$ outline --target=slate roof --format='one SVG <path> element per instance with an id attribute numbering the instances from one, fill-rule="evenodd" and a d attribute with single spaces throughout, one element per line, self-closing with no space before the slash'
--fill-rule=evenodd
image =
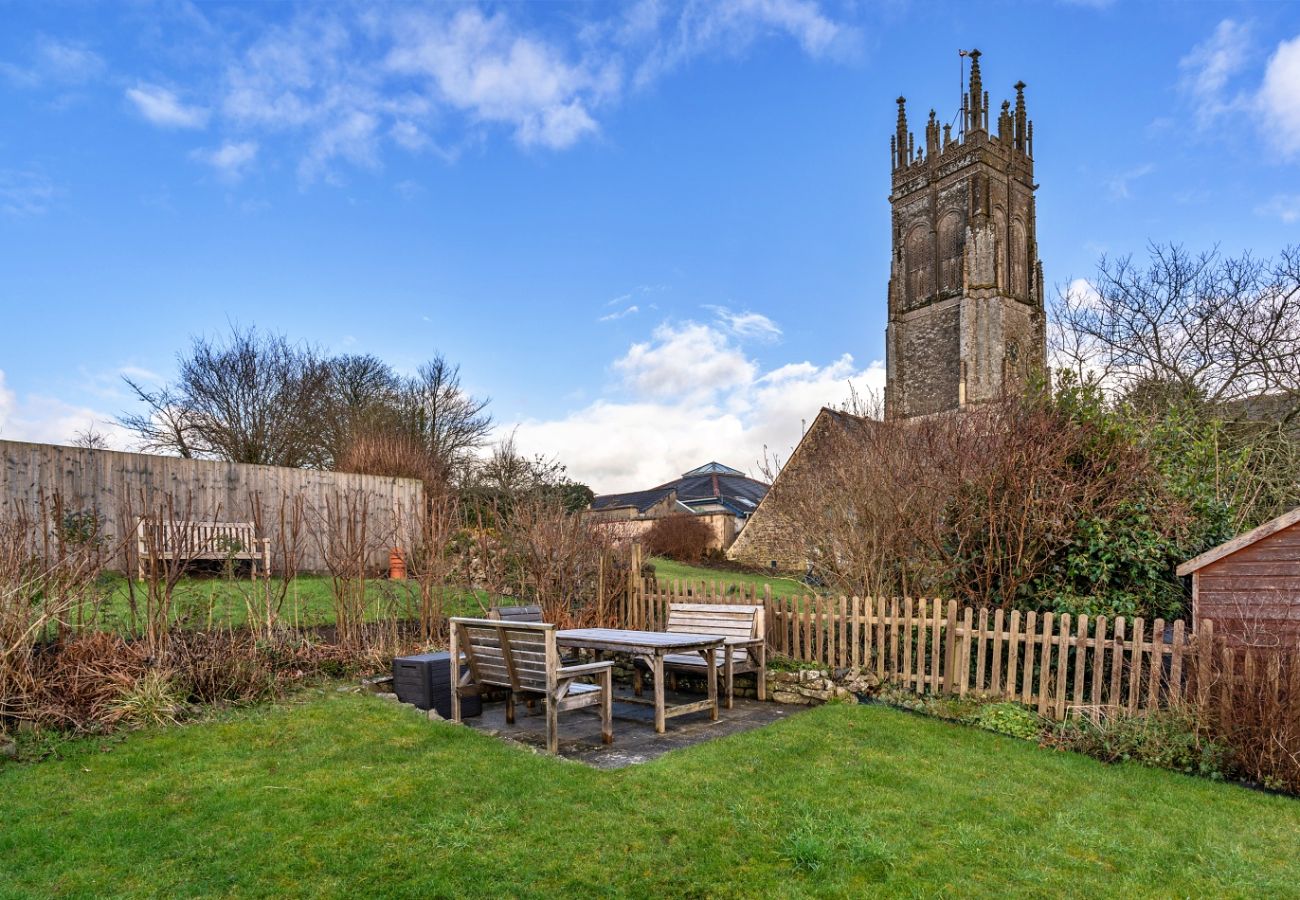
<path id="1" fill-rule="evenodd" d="M 704 507 L 719 506 L 739 516 L 746 517 L 755 510 L 768 490 L 767 484 L 748 477 L 739 471 L 716 462 L 711 462 L 685 473 L 678 479 L 647 490 L 595 496 L 589 507 L 593 510 L 604 510 L 631 507 L 642 513 L 671 495 L 686 509 L 703 511 Z"/>

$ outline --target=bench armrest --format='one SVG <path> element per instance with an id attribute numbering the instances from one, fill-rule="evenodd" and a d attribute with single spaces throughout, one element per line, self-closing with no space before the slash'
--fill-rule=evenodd
<path id="1" fill-rule="evenodd" d="M 606 669 L 612 669 L 614 662 L 611 660 L 563 667 L 557 669 L 556 675 L 560 677 L 567 677 L 579 675 L 595 674 Z"/>
<path id="2" fill-rule="evenodd" d="M 729 638 L 724 642 L 725 646 L 738 647 L 746 647 L 762 645 L 766 642 L 766 638 Z"/>

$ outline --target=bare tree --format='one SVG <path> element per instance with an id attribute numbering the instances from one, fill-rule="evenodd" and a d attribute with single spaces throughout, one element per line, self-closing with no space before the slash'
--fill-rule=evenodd
<path id="1" fill-rule="evenodd" d="M 326 391 L 321 403 L 317 426 L 318 446 L 313 466 L 325 469 L 337 468 L 340 460 L 355 442 L 381 434 L 386 434 L 399 428 L 402 387 L 401 380 L 383 360 L 369 354 L 350 354 L 330 358 L 325 363 L 328 374 Z"/>
<path id="2" fill-rule="evenodd" d="M 214 458 L 240 463 L 289 466 L 307 466 L 319 457 L 318 418 L 329 383 L 329 369 L 314 348 L 290 344 L 286 336 L 235 327 L 224 344 L 196 337 L 188 354 L 179 359 L 180 376 L 176 385 L 149 392 L 133 381 L 126 381 L 147 408 L 147 413 L 123 416 L 122 423 L 139 435 L 141 448 L 169 452 L 192 458 Z"/>
<path id="3" fill-rule="evenodd" d="M 1269 415 L 1289 422 L 1300 415 L 1300 247 L 1286 248 L 1277 260 L 1223 256 L 1216 250 L 1193 255 L 1178 245 L 1151 245 L 1145 267 L 1130 256 L 1102 259 L 1089 286 L 1063 290 L 1054 305 L 1052 345 L 1057 366 L 1073 371 L 1083 383 L 1096 382 L 1117 396 L 1156 394 L 1165 399 L 1191 399 L 1212 404 L 1249 403 L 1238 407 L 1244 413 L 1258 412 L 1259 397 L 1268 397 Z"/>
<path id="4" fill-rule="evenodd" d="M 109 442 L 107 436 L 96 428 L 96 424 L 93 422 L 84 429 L 77 431 L 72 441 L 73 446 L 89 449 L 109 449 Z"/>
<path id="5" fill-rule="evenodd" d="M 417 376 L 407 381 L 404 392 L 404 418 L 406 423 L 421 440 L 444 469 L 446 480 L 453 480 L 472 466 L 474 451 L 483 445 L 491 429 L 492 419 L 485 411 L 489 401 L 473 397 L 461 387 L 459 366 L 449 363 L 441 354 L 419 367 Z"/>

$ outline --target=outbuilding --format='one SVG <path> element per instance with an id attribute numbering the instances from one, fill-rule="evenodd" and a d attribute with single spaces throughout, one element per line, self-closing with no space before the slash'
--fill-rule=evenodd
<path id="1" fill-rule="evenodd" d="M 1193 621 L 1197 625 L 1206 618 L 1214 622 L 1215 635 L 1223 635 L 1235 643 L 1259 647 L 1300 646 L 1300 511 L 1299 507 L 1183 563 L 1176 571 L 1179 576 L 1192 575 Z"/>

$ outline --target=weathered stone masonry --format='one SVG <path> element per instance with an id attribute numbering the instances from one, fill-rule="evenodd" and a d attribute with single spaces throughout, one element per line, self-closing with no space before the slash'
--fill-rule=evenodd
<path id="1" fill-rule="evenodd" d="M 897 132 L 891 139 L 892 171 L 892 256 L 888 295 L 886 416 L 897 419 L 942 412 L 999 396 L 1005 390 L 1019 390 L 1045 363 L 1045 326 L 1042 271 L 1037 252 L 1032 150 L 1034 129 L 1026 114 L 1023 82 L 1016 84 L 1016 106 L 1003 102 L 995 135 L 990 133 L 989 97 L 982 87 L 979 50 L 974 51 L 960 134 L 954 139 L 949 125 L 940 126 L 932 109 L 925 130 L 925 148 L 917 148 L 908 129 L 904 97 L 898 100 Z"/>

